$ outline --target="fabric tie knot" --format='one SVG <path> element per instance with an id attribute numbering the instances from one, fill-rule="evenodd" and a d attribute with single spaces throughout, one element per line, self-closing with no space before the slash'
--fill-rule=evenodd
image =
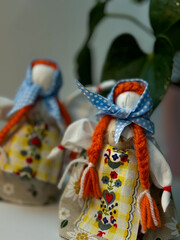
<path id="1" fill-rule="evenodd" d="M 122 132 L 126 126 L 131 125 L 129 124 L 134 123 L 140 126 L 145 129 L 147 135 L 151 135 L 154 134 L 154 126 L 153 122 L 151 122 L 149 118 L 151 114 L 152 110 L 152 101 L 148 88 L 148 83 L 145 81 L 141 79 L 124 79 L 126 80 L 122 80 L 118 81 L 112 89 L 107 98 L 104 97 L 98 94 L 94 93 L 90 91 L 86 88 L 78 81 L 76 81 L 77 86 L 88 99 L 99 111 L 96 116 L 99 116 L 110 115 L 117 119 L 115 130 L 115 133 L 114 140 L 117 145 L 117 141 L 118 142 Z M 124 82 L 137 82 L 141 84 L 145 87 L 145 89 L 143 93 L 134 108 L 132 109 L 123 108 L 117 105 L 113 102 L 113 97 L 114 91 L 118 84 L 122 83 L 126 83 Z"/>
<path id="2" fill-rule="evenodd" d="M 55 71 L 54 78 L 52 82 L 52 84 L 50 88 L 46 90 L 41 88 L 41 87 L 33 82 L 32 77 L 32 69 L 33 63 L 37 61 L 35 60 L 36 61 L 32 61 L 27 70 L 27 72 L 26 76 L 17 93 L 14 100 L 15 104 L 14 106 L 8 114 L 9 117 L 20 109 L 26 106 L 34 104 L 37 99 L 38 96 L 40 96 L 42 101 L 43 101 L 49 114 L 50 115 L 57 120 L 61 122 L 62 121 L 62 117 L 56 100 L 58 93 L 59 90 L 62 85 L 62 78 L 60 70 L 57 64 L 53 62 L 56 66 L 57 68 Z"/>

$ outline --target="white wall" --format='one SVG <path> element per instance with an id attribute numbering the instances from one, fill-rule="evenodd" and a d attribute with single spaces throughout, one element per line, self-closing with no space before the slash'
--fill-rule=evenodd
<path id="1" fill-rule="evenodd" d="M 18 0 L 14 1 L 2 0 L 0 2 L 0 95 L 7 96 L 13 98 L 25 75 L 26 69 L 30 61 L 35 58 L 45 57 L 54 59 L 60 64 L 64 78 L 64 86 L 61 95 L 65 96 L 74 89 L 71 84 L 75 77 L 74 70 L 74 58 L 85 36 L 86 32 L 87 21 L 86 21 L 88 12 L 94 1 L 72 0 Z"/>
<path id="2" fill-rule="evenodd" d="M 0 95 L 14 97 L 16 90 L 21 83 L 25 75 L 26 69 L 30 61 L 35 58 L 44 57 L 55 59 L 60 65 L 63 73 L 64 81 L 64 86 L 61 94 L 63 98 L 74 89 L 73 85 L 73 81 L 76 77 L 75 72 L 75 64 L 74 59 L 86 36 L 88 11 L 93 6 L 95 1 L 91 0 L 37 0 L 18 0 L 14 1 L 4 0 L 0 0 L 0 74 Z M 140 42 L 142 48 L 147 52 L 151 51 L 153 40 L 139 28 L 135 28 L 135 24 L 126 20 L 110 19 L 105 19 L 99 26 L 96 31 L 92 42 L 92 46 L 95 50 L 94 63 L 95 70 L 94 74 L 97 83 L 100 76 L 100 72 L 106 53 L 111 42 L 114 37 L 123 32 L 132 32 Z M 143 21 L 147 26 L 149 25 L 148 16 L 148 3 L 141 6 L 132 4 L 132 0 L 115 0 L 108 5 L 107 12 L 122 13 L 132 14 Z"/>

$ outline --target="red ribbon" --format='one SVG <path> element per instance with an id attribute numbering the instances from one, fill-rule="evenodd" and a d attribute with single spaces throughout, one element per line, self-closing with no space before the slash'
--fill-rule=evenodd
<path id="1" fill-rule="evenodd" d="M 99 86 L 98 84 L 97 89 L 99 93 L 102 92 L 102 89 L 100 85 Z"/>
<path id="2" fill-rule="evenodd" d="M 58 145 L 58 149 L 62 150 L 66 150 L 65 149 L 63 145 Z"/>
<path id="3" fill-rule="evenodd" d="M 171 192 L 171 186 L 170 185 L 168 186 L 163 187 L 163 190 L 166 191 Z"/>

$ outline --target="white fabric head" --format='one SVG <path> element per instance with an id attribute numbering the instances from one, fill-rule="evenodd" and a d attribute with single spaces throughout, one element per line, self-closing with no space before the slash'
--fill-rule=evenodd
<path id="1" fill-rule="evenodd" d="M 37 64 L 39 65 L 35 65 L 32 69 L 32 81 L 39 86 L 45 90 L 47 90 L 51 88 L 53 80 L 54 80 L 54 76 L 55 70 L 51 67 L 44 64 Z"/>
<path id="2" fill-rule="evenodd" d="M 140 95 L 137 94 L 137 93 L 130 91 L 126 91 L 128 92 L 125 92 L 121 94 L 116 98 L 115 102 L 119 107 L 124 108 L 130 110 L 134 109 L 134 108 L 136 105 L 139 99 L 140 99 Z"/>

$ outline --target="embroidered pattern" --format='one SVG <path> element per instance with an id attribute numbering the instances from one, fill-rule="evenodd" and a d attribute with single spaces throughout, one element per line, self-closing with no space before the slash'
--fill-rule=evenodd
<path id="1" fill-rule="evenodd" d="M 118 203 L 114 200 L 116 200 L 116 197 L 114 191 L 113 191 L 115 187 L 117 188 L 121 186 L 121 181 L 120 179 L 116 179 L 118 178 L 118 174 L 114 171 L 111 171 L 110 175 L 110 179 L 108 176 L 103 176 L 101 180 L 103 183 L 107 185 L 107 190 L 104 190 L 103 193 L 103 197 L 101 198 L 100 211 L 97 212 L 97 215 L 95 215 L 96 219 L 96 220 L 99 224 L 99 228 L 102 230 L 106 230 L 112 227 L 112 226 L 117 227 L 116 215 L 117 211 Z M 104 214 L 104 218 L 103 216 Z"/>
<path id="2" fill-rule="evenodd" d="M 27 158 L 26 159 L 27 166 L 24 167 L 15 171 L 15 173 L 23 177 L 29 177 L 27 178 L 35 177 L 36 175 L 36 171 L 33 171 L 33 168 L 31 168 L 32 163 L 36 161 L 40 161 L 41 159 L 41 152 L 42 142 L 47 135 L 48 127 L 48 125 L 44 123 L 38 123 L 38 122 L 34 124 L 34 128 L 29 127 L 27 130 L 27 135 L 26 133 L 25 137 L 27 140 L 28 148 L 26 149 L 22 149 L 20 152 L 21 155 Z"/>
<path id="3" fill-rule="evenodd" d="M 46 158 L 48 154 L 51 150 L 57 143 L 59 139 L 59 133 L 55 127 L 51 126 L 50 127 L 46 124 L 42 122 L 32 122 L 30 123 L 26 123 L 20 126 L 20 127 L 16 132 L 3 148 L 7 155 L 7 160 L 5 164 L 1 165 L 1 169 L 7 172 L 13 172 L 18 175 L 23 179 L 37 178 L 38 179 L 54 183 L 56 182 L 59 175 L 59 170 L 61 166 L 59 159 L 50 160 Z"/>
<path id="4" fill-rule="evenodd" d="M 120 240 L 136 240 L 137 238 L 139 223 L 139 215 L 137 211 L 136 202 L 140 184 L 138 173 L 137 164 L 137 160 L 134 153 L 129 151 L 124 151 L 120 150 L 108 145 L 103 148 L 102 156 L 99 160 L 100 162 L 98 172 L 102 194 L 102 197 L 99 199 L 92 198 L 87 201 L 86 208 L 83 215 L 77 225 L 82 229 L 97 236 L 107 238 L 105 239 Z"/>

